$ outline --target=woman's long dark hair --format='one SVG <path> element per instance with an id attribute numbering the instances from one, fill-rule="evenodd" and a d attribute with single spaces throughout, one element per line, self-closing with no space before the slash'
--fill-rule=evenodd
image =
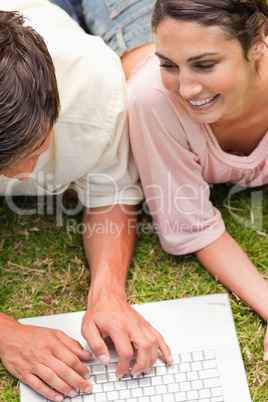
<path id="1" fill-rule="evenodd" d="M 218 26 L 222 28 L 229 39 L 236 38 L 240 43 L 246 57 L 250 49 L 262 33 L 268 35 L 268 7 L 265 0 L 157 0 L 154 7 L 151 23 L 152 31 L 155 33 L 160 22 L 168 18 L 172 18 L 176 20 L 195 22 L 205 26 Z"/>

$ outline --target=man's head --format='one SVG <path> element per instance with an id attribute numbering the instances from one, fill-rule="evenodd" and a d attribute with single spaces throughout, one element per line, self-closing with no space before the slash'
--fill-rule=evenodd
<path id="1" fill-rule="evenodd" d="M 0 11 L 0 173 L 4 174 L 14 167 L 19 166 L 22 161 L 37 150 L 49 135 L 58 117 L 60 107 L 60 103 L 54 67 L 52 60 L 43 38 L 32 28 L 24 25 L 24 19 L 22 15 L 16 12 L 10 12 Z"/>

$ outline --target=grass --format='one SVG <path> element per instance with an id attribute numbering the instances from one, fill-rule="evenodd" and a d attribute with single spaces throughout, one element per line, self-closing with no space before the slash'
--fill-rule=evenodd
<path id="1" fill-rule="evenodd" d="M 2 197 L 0 201 L 1 222 L 0 231 L 0 248 L 1 252 L 0 267 L 2 280 L 0 292 L 1 310 L 15 318 L 82 310 L 86 308 L 87 294 L 90 281 L 89 271 L 83 250 L 81 235 L 70 229 L 70 216 L 66 215 L 62 216 L 62 225 L 58 227 L 57 198 L 53 199 L 54 205 L 52 209 L 51 199 L 45 200 L 43 206 L 46 213 L 37 213 L 27 216 L 15 213 L 10 209 L 8 201 Z M 267 363 L 262 362 L 263 350 L 263 342 L 266 326 L 262 319 L 240 300 L 226 289 L 202 267 L 193 255 L 175 256 L 165 253 L 161 247 L 157 235 L 153 232 L 151 218 L 145 214 L 139 217 L 139 227 L 135 252 L 129 273 L 127 288 L 128 302 L 134 303 L 193 296 L 204 294 L 228 292 L 230 299 L 250 390 L 253 402 L 268 401 Z M 267 234 L 268 222 L 268 199 L 267 188 L 238 191 L 229 197 L 232 185 L 218 185 L 213 187 L 211 197 L 213 202 L 221 211 L 228 231 L 240 244 L 266 279 L 268 272 L 268 238 Z M 18 381 L 0 364 L 0 402 L 19 402 Z M 15 202 L 20 209 L 35 209 L 40 212 L 40 201 L 35 197 L 16 197 Z M 69 206 L 75 205 L 76 201 L 75 194 L 71 190 L 66 192 L 64 203 Z M 71 217 L 77 228 L 81 220 L 81 212 Z"/>

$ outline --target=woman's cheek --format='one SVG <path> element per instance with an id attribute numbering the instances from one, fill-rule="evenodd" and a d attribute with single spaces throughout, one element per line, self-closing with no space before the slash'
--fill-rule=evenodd
<path id="1" fill-rule="evenodd" d="M 164 71 L 161 72 L 161 77 L 162 83 L 167 90 L 171 92 L 173 92 L 177 90 L 179 86 L 179 82 L 174 73 L 173 74 L 170 72 L 164 70 Z"/>

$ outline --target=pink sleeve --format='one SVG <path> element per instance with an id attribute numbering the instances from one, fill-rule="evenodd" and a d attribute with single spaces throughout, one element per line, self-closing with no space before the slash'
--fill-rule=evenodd
<path id="1" fill-rule="evenodd" d="M 199 163 L 197 155 L 192 151 L 186 135 L 186 129 L 191 129 L 191 125 L 185 127 L 184 116 L 180 117 L 180 111 L 168 97 L 160 84 L 158 75 L 148 69 L 143 72 L 139 71 L 137 78 L 132 80 L 129 95 L 129 111 L 131 140 L 135 159 L 138 167 L 146 200 L 162 245 L 167 252 L 177 255 L 191 253 L 201 249 L 213 242 L 223 234 L 225 227 L 220 213 L 212 204 L 209 199 L 210 193 L 209 185 L 205 182 L 202 176 L 202 168 Z"/>

